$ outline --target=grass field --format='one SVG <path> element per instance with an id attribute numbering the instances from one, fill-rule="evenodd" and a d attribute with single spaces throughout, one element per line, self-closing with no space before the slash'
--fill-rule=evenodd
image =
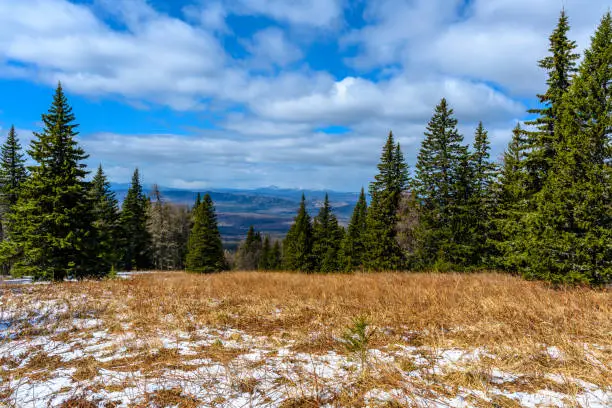
<path id="1" fill-rule="evenodd" d="M 239 272 L 210 275 L 160 273 L 110 281 L 0 287 L 0 406 L 14 407 L 167 407 L 254 407 L 345 407 L 464 406 L 485 407 L 556 406 L 612 407 L 612 292 L 580 288 L 562 290 L 500 274 L 425 274 L 313 275 Z"/>

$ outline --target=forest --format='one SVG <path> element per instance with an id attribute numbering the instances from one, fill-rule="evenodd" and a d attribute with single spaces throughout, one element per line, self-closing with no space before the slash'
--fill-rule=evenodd
<path id="1" fill-rule="evenodd" d="M 517 124 L 500 163 L 490 157 L 490 138 L 483 122 L 474 131 L 474 142 L 470 147 L 458 129 L 458 121 L 448 101 L 443 98 L 435 108 L 426 129 L 414 168 L 409 168 L 392 132 L 383 146 L 377 173 L 367 192 L 363 189 L 347 228 L 340 225 L 327 198 L 315 216 L 307 213 L 304 196 L 291 227 L 282 243 L 252 229 L 234 254 L 224 250 L 211 195 L 199 195 L 191 209 L 165 201 L 156 186 L 146 195 L 136 168 L 129 192 L 120 207 L 101 165 L 91 178 L 84 162 L 89 157 L 77 142 L 78 123 L 60 83 L 47 113 L 42 115 L 43 126 L 24 153 L 14 127 L 9 132 L 1 151 L 0 176 L 1 234 L 0 259 L 4 272 L 18 276 L 29 275 L 41 280 L 104 278 L 120 270 L 184 270 L 203 273 L 227 270 L 281 270 L 314 273 L 365 271 L 461 271 L 496 270 L 557 284 L 607 285 L 612 279 L 612 14 L 605 14 L 582 57 L 577 52 L 564 11 L 549 39 L 549 53 L 538 64 L 547 76 L 544 92 L 537 96 L 541 106 L 529 111 L 530 120 Z M 33 164 L 26 166 L 26 152 Z"/>

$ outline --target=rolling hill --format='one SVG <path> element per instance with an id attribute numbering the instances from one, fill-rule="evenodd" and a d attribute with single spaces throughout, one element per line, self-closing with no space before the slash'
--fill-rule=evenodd
<path id="1" fill-rule="evenodd" d="M 225 243 L 229 247 L 235 246 L 245 235 L 250 225 L 254 226 L 257 230 L 276 238 L 284 237 L 289 228 L 297 211 L 302 193 L 306 196 L 309 213 L 314 216 L 324 201 L 325 191 L 289 189 L 282 189 L 273 186 L 249 190 L 233 189 L 213 189 L 209 191 L 201 191 L 201 193 L 209 193 L 215 203 L 221 232 Z M 330 201 L 339 220 L 343 225 L 347 224 L 360 193 L 350 192 L 340 192 L 328 191 Z M 165 199 L 173 203 L 191 206 L 195 200 L 197 191 L 159 187 Z M 118 200 L 123 201 L 129 186 L 124 184 L 113 184 L 112 188 L 116 192 Z"/>

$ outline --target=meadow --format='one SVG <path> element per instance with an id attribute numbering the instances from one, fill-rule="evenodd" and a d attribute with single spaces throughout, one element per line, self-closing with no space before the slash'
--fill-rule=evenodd
<path id="1" fill-rule="evenodd" d="M 292 273 L 237 272 L 204 275 L 175 272 L 145 274 L 124 279 L 46 284 L 0 286 L 0 406 L 13 407 L 333 407 L 464 407 L 612 406 L 612 291 L 586 288 L 554 288 L 542 282 L 530 282 L 504 274 L 487 273 L 471 274 L 396 273 L 312 275 Z"/>

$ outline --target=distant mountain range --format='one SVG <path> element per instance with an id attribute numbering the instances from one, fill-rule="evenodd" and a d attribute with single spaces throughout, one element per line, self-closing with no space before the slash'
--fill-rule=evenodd
<path id="1" fill-rule="evenodd" d="M 242 189 L 221 189 L 201 190 L 202 194 L 209 193 L 215 203 L 221 232 L 225 244 L 229 247 L 233 247 L 246 236 L 249 226 L 253 225 L 255 229 L 276 238 L 282 238 L 287 232 L 297 211 L 302 194 L 306 195 L 308 212 L 314 217 L 322 204 L 326 193 L 325 191 L 289 189 L 283 189 L 272 186 L 250 190 Z M 347 225 L 360 193 L 327 191 L 335 213 L 342 224 Z M 159 187 L 162 195 L 169 202 L 192 206 L 197 195 L 197 191 Z M 124 184 L 113 184 L 112 189 L 117 193 L 117 197 L 121 202 L 124 198 L 130 185 Z"/>

